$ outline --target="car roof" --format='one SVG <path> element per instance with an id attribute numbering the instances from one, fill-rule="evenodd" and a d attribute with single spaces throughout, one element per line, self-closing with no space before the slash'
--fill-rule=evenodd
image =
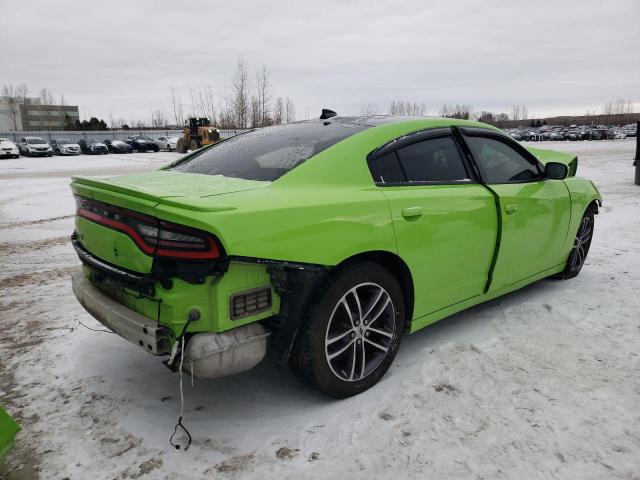
<path id="1" fill-rule="evenodd" d="M 395 124 L 401 124 L 405 123 L 414 125 L 424 129 L 453 126 L 464 126 L 484 128 L 495 130 L 500 130 L 490 125 L 470 120 L 466 120 L 435 116 L 411 116 L 389 115 L 371 115 L 369 116 L 337 116 L 324 120 L 308 120 L 303 122 L 321 122 L 325 124 L 338 123 L 342 123 L 369 126 L 372 127 Z"/>

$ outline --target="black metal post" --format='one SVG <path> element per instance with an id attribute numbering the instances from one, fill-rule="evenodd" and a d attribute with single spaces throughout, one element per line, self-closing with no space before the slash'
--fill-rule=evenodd
<path id="1" fill-rule="evenodd" d="M 635 159 L 633 164 L 635 167 L 635 185 L 640 186 L 640 138 L 639 134 L 640 126 L 640 121 L 637 121 L 636 130 L 636 150 Z"/>

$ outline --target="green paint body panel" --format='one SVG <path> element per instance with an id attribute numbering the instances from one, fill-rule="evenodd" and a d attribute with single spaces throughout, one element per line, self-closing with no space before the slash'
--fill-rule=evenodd
<path id="1" fill-rule="evenodd" d="M 73 177 L 73 193 L 216 234 L 229 256 L 305 263 L 333 267 L 362 252 L 383 252 L 397 256 L 408 266 L 415 293 L 411 332 L 448 315 L 516 289 L 563 269 L 584 210 L 601 196 L 591 181 L 574 177 L 578 162 L 574 155 L 532 148 L 528 149 L 543 163 L 555 161 L 570 165 L 570 179 L 487 186 L 478 184 L 378 187 L 373 182 L 366 160 L 368 153 L 403 135 L 429 128 L 463 126 L 497 129 L 477 122 L 446 119 L 420 119 L 380 125 L 362 131 L 322 151 L 272 183 L 161 170 L 144 174 L 102 179 Z M 160 321 L 178 334 L 191 307 L 202 311 L 202 319 L 190 325 L 189 330 L 221 332 L 278 314 L 280 300 L 272 288 L 273 309 L 238 321 L 229 320 L 229 295 L 271 283 L 265 264 L 232 262 L 225 275 L 207 277 L 204 285 L 191 285 L 176 279 L 170 291 L 157 286 L 155 299 L 142 299 L 128 291 L 109 292 L 134 311 L 156 319 L 160 300 Z M 76 228 L 85 249 L 110 263 L 139 272 L 149 272 L 152 259 L 141 252 L 124 234 L 77 219 Z"/>
<path id="2" fill-rule="evenodd" d="M 0 462 L 3 458 L 13 446 L 16 434 L 22 429 L 15 421 L 0 405 Z"/>

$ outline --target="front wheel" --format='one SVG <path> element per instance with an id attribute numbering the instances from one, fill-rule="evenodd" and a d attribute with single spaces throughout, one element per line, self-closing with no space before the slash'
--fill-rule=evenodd
<path id="1" fill-rule="evenodd" d="M 564 271 L 557 275 L 557 278 L 568 279 L 576 277 L 580 272 L 586 260 L 592 239 L 594 230 L 594 225 L 595 209 L 591 205 L 586 211 L 582 218 L 570 253 Z"/>
<path id="2" fill-rule="evenodd" d="M 334 273 L 319 289 L 310 305 L 301 325 L 292 354 L 291 365 L 295 373 L 303 380 L 317 387 L 329 395 L 340 398 L 344 398 L 363 392 L 377 383 L 389 368 L 398 350 L 405 327 L 405 310 L 402 292 L 396 278 L 387 270 L 374 262 L 364 262 L 344 267 Z"/>

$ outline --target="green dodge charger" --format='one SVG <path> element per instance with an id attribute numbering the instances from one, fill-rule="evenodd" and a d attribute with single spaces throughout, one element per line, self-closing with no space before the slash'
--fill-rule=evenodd
<path id="1" fill-rule="evenodd" d="M 78 206 L 72 241 L 83 267 L 71 277 L 75 295 L 89 313 L 116 333 L 154 355 L 163 356 L 168 367 L 204 378 L 215 378 L 253 368 L 271 349 L 303 379 L 334 397 L 349 397 L 374 385 L 388 370 L 404 336 L 447 316 L 550 276 L 566 279 L 577 275 L 585 262 L 601 197 L 592 181 L 576 177 L 577 158 L 570 154 L 523 147 L 492 126 L 466 120 L 383 116 L 339 117 L 325 111 L 321 119 L 253 130 L 189 154 L 155 172 L 100 179 L 74 177 L 71 186 Z"/>

